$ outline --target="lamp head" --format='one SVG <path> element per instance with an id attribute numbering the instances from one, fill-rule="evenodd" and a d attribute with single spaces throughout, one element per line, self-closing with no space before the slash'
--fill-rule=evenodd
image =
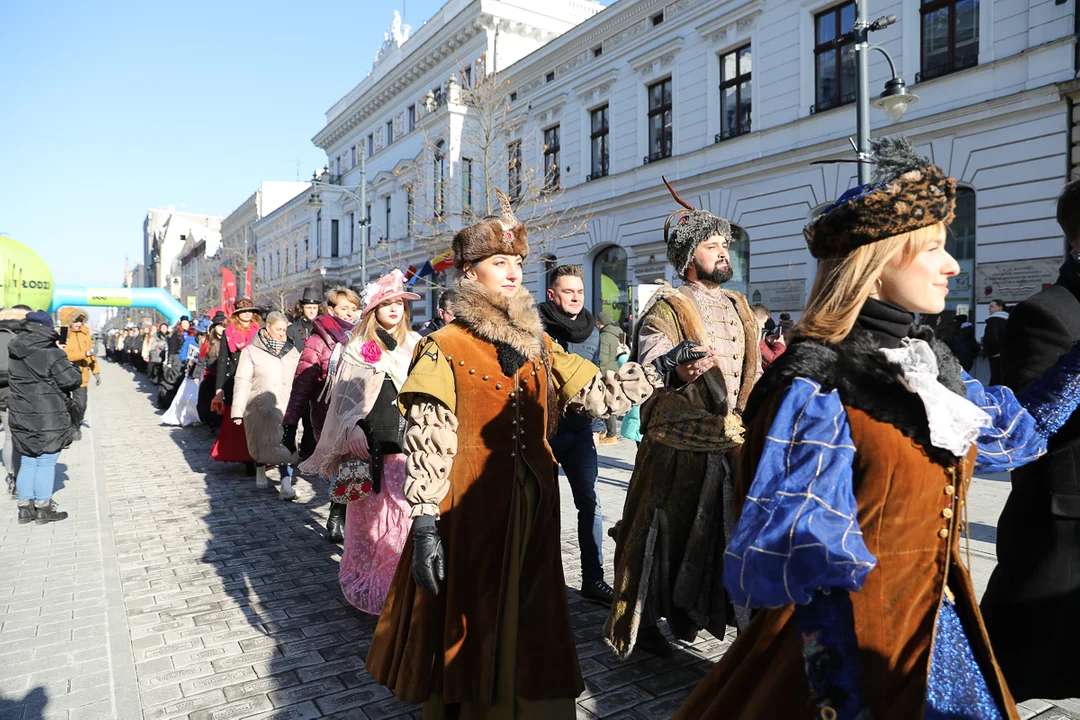
<path id="1" fill-rule="evenodd" d="M 909 105 L 918 101 L 918 96 L 908 91 L 902 78 L 894 77 L 886 82 L 884 90 L 879 97 L 874 99 L 870 104 L 876 108 L 883 109 L 890 121 L 894 123 L 900 121 Z"/>

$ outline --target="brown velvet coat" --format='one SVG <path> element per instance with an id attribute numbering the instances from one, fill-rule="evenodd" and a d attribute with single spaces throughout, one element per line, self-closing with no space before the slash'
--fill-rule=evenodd
<path id="1" fill-rule="evenodd" d="M 516 479 L 530 473 L 540 485 L 539 503 L 527 545 L 521 574 L 516 695 L 531 700 L 575 697 L 584 691 L 569 614 L 560 545 L 560 512 L 556 464 L 546 438 L 549 415 L 597 374 L 596 367 L 557 348 L 545 334 L 542 357 L 530 357 L 512 378 L 503 374 L 495 345 L 457 321 L 428 336 L 453 371 L 453 397 L 443 402 L 458 416 L 458 453 L 451 468 L 450 489 L 439 506 L 438 530 L 446 553 L 447 581 L 437 597 L 418 589 L 412 575 L 413 540 L 406 543 L 366 661 L 370 674 L 406 702 L 421 703 L 437 692 L 445 703 L 473 702 L 487 706 L 493 698 L 499 632 L 508 568 L 513 512 L 523 488 Z M 423 342 L 417 353 L 432 351 Z M 409 387 L 402 388 L 403 404 Z"/>
<path id="2" fill-rule="evenodd" d="M 923 716 L 934 629 L 946 582 L 955 596 L 955 606 L 990 688 L 1008 718 L 1017 719 L 1016 707 L 990 649 L 971 581 L 961 556 L 960 530 L 974 463 L 974 447 L 965 459 L 947 467 L 931 461 L 921 447 L 892 425 L 873 418 L 864 411 L 845 405 L 856 450 L 853 478 L 860 525 L 867 548 L 879 561 L 861 591 L 851 594 L 868 706 L 874 720 L 909 720 Z M 709 718 L 782 718 L 794 720 L 816 718 L 793 618 L 793 606 L 757 612 L 746 630 L 680 708 L 676 719 Z M 736 494 L 736 510 L 740 514 L 782 393 L 774 393 L 749 425 Z"/>

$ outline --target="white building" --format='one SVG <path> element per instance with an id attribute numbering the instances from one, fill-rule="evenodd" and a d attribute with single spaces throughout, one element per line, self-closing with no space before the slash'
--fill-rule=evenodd
<path id="1" fill-rule="evenodd" d="M 205 228 L 193 227 L 174 264 L 178 267 L 173 272 L 180 276 L 180 300 L 191 312 L 193 317 L 203 314 L 217 304 L 220 284 L 220 259 L 218 255 L 221 244 L 221 233 Z"/>
<path id="2" fill-rule="evenodd" d="M 165 287 L 176 299 L 181 297 L 181 278 L 178 272 L 173 272 L 178 266 L 177 260 L 189 237 L 196 232 L 201 234 L 208 230 L 220 233 L 222 217 L 177 211 L 171 204 L 166 209 L 150 209 L 144 221 L 144 257 L 145 275 L 143 287 Z"/>
<path id="3" fill-rule="evenodd" d="M 555 169 L 563 191 L 551 197 L 576 213 L 584 231 L 540 249 L 550 262 L 585 264 L 590 308 L 612 308 L 624 321 L 635 285 L 671 275 L 662 238 L 663 220 L 675 206 L 660 180 L 665 175 L 686 200 L 728 218 L 743 230 L 733 258 L 739 273 L 733 284 L 776 311 L 800 312 L 815 270 L 800 232 L 811 213 L 856 183 L 854 165 L 811 163 L 853 156 L 847 138 L 855 132 L 854 61 L 851 45 L 831 49 L 823 43 L 851 28 L 853 1 L 783 0 L 620 0 L 600 12 L 590 3 L 547 1 L 548 19 L 514 3 L 452 1 L 404 44 L 391 43 L 371 75 L 333 107 L 314 143 L 327 151 L 330 173 L 346 185 L 358 185 L 357 152 L 366 152 L 376 273 L 379 261 L 406 268 L 431 252 L 409 241 L 405 220 L 408 193 L 399 178 L 422 153 L 425 138 L 444 138 L 445 183 L 473 182 L 475 172 L 463 172 L 459 135 L 470 111 L 449 101 L 443 81 L 479 57 L 507 83 L 508 102 L 520 121 L 520 163 L 508 154 L 503 165 Z M 985 318 L 990 298 L 1020 299 L 1054 279 L 1065 248 L 1053 215 L 1060 186 L 1080 165 L 1075 4 L 1048 0 L 936 0 L 922 3 L 870 0 L 870 17 L 894 14 L 898 22 L 871 37 L 893 57 L 897 72 L 920 97 L 897 125 L 873 110 L 873 134 L 905 134 L 962 184 L 949 248 L 963 266 L 949 297 L 949 307 Z M 872 93 L 879 93 L 891 75 L 885 58 L 874 52 L 869 70 Z M 346 276 L 358 262 L 340 247 L 326 271 Z M 322 222 L 359 210 L 348 198 L 337 208 L 326 202 Z M 430 88 L 442 96 L 431 118 L 425 120 L 423 96 Z M 411 191 L 433 195 L 435 170 L 429 186 Z M 541 272 L 530 280 L 535 290 L 542 290 Z M 388 243 L 376 246 L 386 224 Z"/>

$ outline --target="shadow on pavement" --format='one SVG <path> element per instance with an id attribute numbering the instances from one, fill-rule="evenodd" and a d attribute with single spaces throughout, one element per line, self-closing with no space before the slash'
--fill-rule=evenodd
<path id="1" fill-rule="evenodd" d="M 0 696 L 0 720 L 13 720 L 17 718 L 21 720 L 44 720 L 44 711 L 47 707 L 49 700 L 47 692 L 44 687 L 39 686 L 28 691 L 22 699 L 13 699 Z"/>

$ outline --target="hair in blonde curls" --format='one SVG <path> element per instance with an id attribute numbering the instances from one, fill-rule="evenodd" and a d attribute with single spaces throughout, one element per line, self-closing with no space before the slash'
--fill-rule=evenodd
<path id="1" fill-rule="evenodd" d="M 942 224 L 938 223 L 859 247 L 843 257 L 824 259 L 819 262 L 807 309 L 795 327 L 794 335 L 836 344 L 845 339 L 853 328 L 863 305 L 871 294 L 885 266 L 897 255 L 902 253 L 904 266 L 908 264 L 938 236 Z"/>
<path id="2" fill-rule="evenodd" d="M 380 327 L 376 317 L 378 309 L 393 302 L 401 302 L 403 309 L 403 314 L 397 326 L 389 333 L 400 346 L 405 342 L 410 331 L 410 319 L 411 315 L 408 302 L 404 302 L 399 297 L 381 304 L 364 315 L 353 334 L 351 342 L 364 342 L 372 340 L 379 344 L 384 350 L 390 351 L 378 336 L 375 330 Z"/>

